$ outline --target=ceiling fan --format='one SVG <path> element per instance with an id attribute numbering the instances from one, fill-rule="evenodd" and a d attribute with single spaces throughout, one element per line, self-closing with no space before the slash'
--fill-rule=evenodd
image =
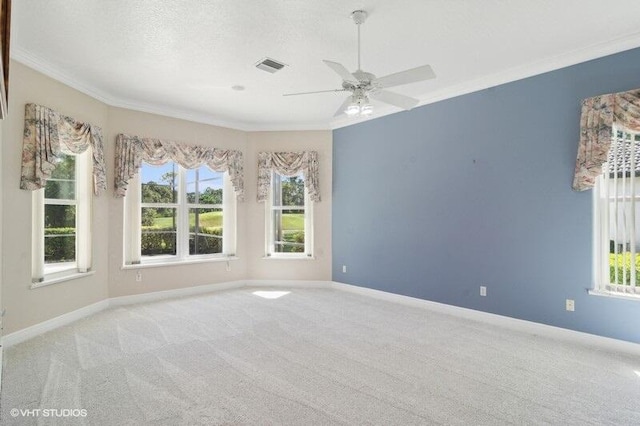
<path id="1" fill-rule="evenodd" d="M 351 92 L 351 94 L 344 102 L 334 116 L 338 116 L 344 113 L 350 116 L 370 116 L 373 112 L 373 107 L 369 101 L 369 97 L 405 110 L 409 110 L 418 104 L 419 100 L 411 97 L 388 91 L 383 89 L 436 78 L 435 74 L 430 66 L 426 65 L 395 73 L 379 78 L 372 74 L 364 71 L 360 68 L 360 27 L 365 21 L 367 17 L 367 12 L 362 10 L 353 11 L 351 16 L 358 29 L 358 69 L 352 73 L 348 71 L 346 67 L 339 63 L 327 60 L 322 61 L 342 78 L 342 89 L 337 89 L 284 94 L 283 96 L 291 96 L 332 92 Z"/>

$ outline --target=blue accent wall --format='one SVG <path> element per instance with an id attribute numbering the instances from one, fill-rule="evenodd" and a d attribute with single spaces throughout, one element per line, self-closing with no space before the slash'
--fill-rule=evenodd
<path id="1" fill-rule="evenodd" d="M 577 65 L 335 130 L 333 136 L 332 277 L 336 281 L 640 343 L 640 301 L 587 295 L 592 282 L 592 191 L 574 192 L 571 187 L 577 149 L 581 100 L 595 95 L 640 88 L 640 48 Z M 575 299 L 576 312 L 565 312 L 566 298 Z M 479 297 L 479 285 L 487 285 L 488 297 Z"/>

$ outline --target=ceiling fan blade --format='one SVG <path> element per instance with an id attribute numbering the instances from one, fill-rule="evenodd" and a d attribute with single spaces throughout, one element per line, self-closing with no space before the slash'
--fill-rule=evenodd
<path id="1" fill-rule="evenodd" d="M 416 106 L 419 102 L 419 100 L 411 97 L 383 90 L 378 90 L 370 93 L 370 97 L 375 99 L 392 105 L 406 110 L 409 110 Z"/>
<path id="2" fill-rule="evenodd" d="M 315 91 L 307 92 L 303 92 L 293 93 L 283 94 L 283 96 L 292 96 L 303 95 L 320 93 L 337 92 L 343 92 L 347 90 L 345 89 L 332 89 L 328 90 Z"/>
<path id="3" fill-rule="evenodd" d="M 430 65 L 426 65 L 399 72 L 378 78 L 376 81 L 382 88 L 386 88 L 432 79 L 436 77 L 436 76 Z"/>
<path id="4" fill-rule="evenodd" d="M 351 102 L 351 96 L 348 96 L 345 100 L 341 105 L 334 115 L 334 117 L 337 117 L 343 114 L 344 114 L 345 111 L 347 107 Z"/>
<path id="5" fill-rule="evenodd" d="M 359 82 L 357 78 L 346 69 L 343 65 L 339 63 L 326 60 L 322 61 L 333 70 L 341 77 L 343 81 L 346 81 L 355 83 Z"/>

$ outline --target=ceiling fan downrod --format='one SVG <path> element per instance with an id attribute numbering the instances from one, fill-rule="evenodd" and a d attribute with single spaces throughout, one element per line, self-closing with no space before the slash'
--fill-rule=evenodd
<path id="1" fill-rule="evenodd" d="M 283 96 L 304 95 L 314 93 L 339 92 L 351 92 L 334 116 L 338 116 L 344 113 L 348 115 L 368 116 L 372 114 L 373 106 L 369 103 L 369 98 L 391 105 L 404 110 L 410 110 L 418 104 L 419 100 L 415 98 L 386 90 L 388 88 L 422 81 L 435 78 L 435 74 L 429 65 L 425 65 L 390 74 L 379 78 L 373 74 L 361 70 L 361 35 L 360 26 L 366 21 L 368 14 L 363 10 L 355 10 L 350 15 L 353 21 L 357 25 L 358 37 L 357 55 L 358 69 L 351 73 L 345 66 L 340 63 L 328 60 L 322 61 L 342 78 L 342 87 L 338 89 L 309 92 L 302 92 L 286 94 Z"/>
<path id="2" fill-rule="evenodd" d="M 356 10 L 351 13 L 351 16 L 354 22 L 357 26 L 358 40 L 358 71 L 361 71 L 361 35 L 360 27 L 365 21 L 368 15 L 366 11 L 360 10 Z"/>

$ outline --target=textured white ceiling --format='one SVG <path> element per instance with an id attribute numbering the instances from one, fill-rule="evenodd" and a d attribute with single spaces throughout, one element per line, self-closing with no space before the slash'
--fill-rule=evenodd
<path id="1" fill-rule="evenodd" d="M 395 91 L 419 98 L 422 104 L 494 85 L 623 50 L 640 46 L 640 0 L 327 0 L 315 1 L 291 0 L 13 0 L 12 57 L 112 105 L 249 130 L 331 128 L 353 123 L 353 119 L 332 117 L 346 96 L 343 92 L 284 98 L 282 93 L 340 88 L 340 78 L 320 61 L 324 58 L 342 63 L 352 71 L 357 65 L 356 27 L 349 17 L 352 10 L 365 9 L 370 16 L 362 28 L 362 69 L 379 76 L 430 63 L 437 75 L 436 80 L 399 87 Z M 272 75 L 254 68 L 254 63 L 267 56 L 289 64 L 284 70 Z M 374 117 L 398 110 L 378 104 Z M 247 87 L 242 93 L 231 89 L 235 84 Z"/>

